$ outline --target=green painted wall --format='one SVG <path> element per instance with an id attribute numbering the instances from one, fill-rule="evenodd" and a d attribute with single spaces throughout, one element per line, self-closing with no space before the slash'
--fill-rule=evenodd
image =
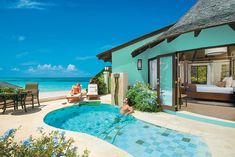
<path id="1" fill-rule="evenodd" d="M 205 47 L 216 46 L 230 44 L 235 44 L 235 31 L 232 30 L 229 26 L 225 25 L 223 26 L 215 27 L 203 30 L 201 32 L 198 37 L 194 37 L 194 33 L 192 32 L 184 34 L 180 36 L 168 44 L 167 41 L 166 41 L 156 46 L 155 47 L 144 52 L 148 54 L 148 58 L 151 58 L 156 56 L 162 54 L 172 53 L 178 51 L 182 51 L 191 49 L 195 49 Z"/>
<path id="2" fill-rule="evenodd" d="M 235 32 L 229 26 L 225 25 L 226 26 L 222 26 L 206 29 L 202 31 L 199 36 L 195 38 L 192 32 L 184 34 L 180 36 L 173 41 L 169 43 L 165 41 L 151 49 L 146 50 L 145 52 L 138 56 L 132 59 L 131 53 L 133 50 L 150 41 L 156 38 L 158 36 L 152 37 L 147 39 L 129 46 L 124 48 L 117 51 L 112 54 L 112 64 L 113 72 L 124 72 L 128 73 L 129 80 L 129 84 L 133 84 L 137 81 L 141 81 L 148 82 L 148 59 L 155 57 L 161 54 L 173 53 L 173 52 L 199 48 L 212 46 L 216 46 L 230 44 L 235 44 Z M 142 58 L 143 65 L 143 69 L 139 71 L 137 68 L 137 60 Z"/>
<path id="3" fill-rule="evenodd" d="M 155 36 L 154 36 L 136 43 L 127 47 L 124 48 L 117 51 L 112 54 L 112 71 L 115 72 L 123 72 L 128 73 L 128 76 L 129 84 L 133 84 L 137 81 L 148 82 L 148 71 L 145 70 L 148 69 L 148 57 L 147 53 L 143 53 L 140 55 L 134 58 L 133 59 L 131 55 L 132 51 L 145 44 L 157 38 L 160 34 Z M 143 67 L 141 68 L 144 70 L 137 70 L 137 62 L 139 58 L 142 59 L 142 63 Z"/>

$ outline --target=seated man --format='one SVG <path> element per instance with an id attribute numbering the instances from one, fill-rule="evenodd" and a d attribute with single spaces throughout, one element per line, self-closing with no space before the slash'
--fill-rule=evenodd
<path id="1" fill-rule="evenodd" d="M 81 87 L 79 83 L 77 84 L 72 86 L 72 88 L 70 94 L 72 96 L 76 94 L 82 93 L 81 92 Z"/>
<path id="2" fill-rule="evenodd" d="M 120 109 L 120 114 L 124 115 L 128 115 L 129 114 L 134 113 L 134 109 L 133 108 L 129 106 L 128 101 L 128 100 L 126 97 L 124 100 L 124 104 L 123 105 Z"/>

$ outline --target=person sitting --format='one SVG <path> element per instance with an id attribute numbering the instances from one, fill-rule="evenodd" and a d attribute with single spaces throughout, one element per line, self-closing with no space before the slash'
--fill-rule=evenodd
<path id="1" fill-rule="evenodd" d="M 78 82 L 78 84 L 72 86 L 71 92 L 70 93 L 72 97 L 73 95 L 81 93 L 81 86 Z"/>
<path id="2" fill-rule="evenodd" d="M 124 100 L 124 104 L 123 105 L 120 109 L 120 114 L 124 115 L 128 115 L 129 114 L 134 113 L 134 109 L 133 108 L 129 106 L 128 100 L 126 97 Z"/>

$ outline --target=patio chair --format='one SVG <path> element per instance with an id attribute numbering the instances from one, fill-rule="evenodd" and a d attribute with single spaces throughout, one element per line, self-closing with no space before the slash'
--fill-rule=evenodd
<path id="1" fill-rule="evenodd" d="M 90 100 L 92 98 L 98 98 L 98 88 L 97 84 L 89 84 L 88 86 L 87 99 Z"/>
<path id="2" fill-rule="evenodd" d="M 16 103 L 15 99 L 11 98 L 10 97 L 5 95 L 6 94 L 0 94 L 0 109 L 4 110 L 3 111 L 2 113 L 4 114 L 6 110 L 6 108 L 9 108 L 14 107 L 14 111 L 16 109 L 16 105 L 17 101 Z"/>
<path id="3" fill-rule="evenodd" d="M 82 97 L 82 93 L 81 90 L 82 92 L 82 87 L 79 83 L 79 86 L 76 85 L 72 86 L 72 90 L 67 94 L 66 98 L 69 103 L 74 102 L 80 101 Z"/>
<path id="4" fill-rule="evenodd" d="M 66 97 L 67 101 L 70 103 L 80 101 L 82 97 L 82 93 L 78 93 L 78 94 L 71 95 L 71 93 L 69 93 Z"/>
<path id="5" fill-rule="evenodd" d="M 40 106 L 39 97 L 39 92 L 38 83 L 26 83 L 25 88 L 25 89 L 28 93 L 26 99 L 26 101 L 31 101 L 32 103 L 32 108 L 34 108 L 34 101 L 36 98 L 38 105 L 39 106 Z"/>

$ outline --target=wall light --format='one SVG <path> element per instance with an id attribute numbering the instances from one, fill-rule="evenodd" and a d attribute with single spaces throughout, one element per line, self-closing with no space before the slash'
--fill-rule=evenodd
<path id="1" fill-rule="evenodd" d="M 138 70 L 142 70 L 142 59 L 138 59 L 137 66 L 137 68 Z"/>

